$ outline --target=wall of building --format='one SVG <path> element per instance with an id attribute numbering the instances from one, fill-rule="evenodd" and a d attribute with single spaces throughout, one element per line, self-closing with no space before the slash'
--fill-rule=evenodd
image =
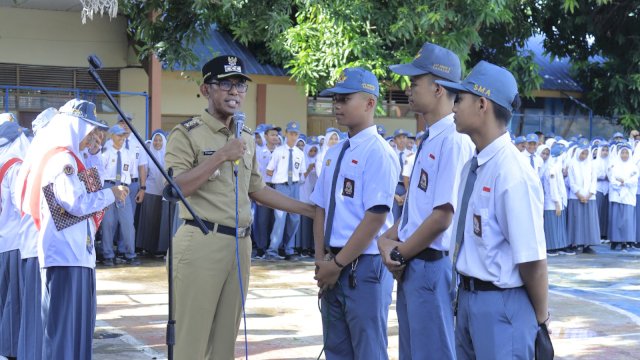
<path id="1" fill-rule="evenodd" d="M 266 123 L 274 124 L 284 129 L 288 122 L 294 120 L 299 122 L 303 133 L 307 133 L 307 98 L 302 87 L 295 86 L 295 84 L 291 85 L 267 84 L 266 105 Z"/>

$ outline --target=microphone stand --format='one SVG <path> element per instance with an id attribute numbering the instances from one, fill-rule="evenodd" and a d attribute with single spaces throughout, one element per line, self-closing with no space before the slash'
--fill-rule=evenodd
<path id="1" fill-rule="evenodd" d="M 173 239 L 170 239 L 168 249 L 168 292 L 168 307 L 168 320 L 166 332 L 166 344 L 168 348 L 168 359 L 173 360 L 173 348 L 175 344 L 175 323 L 173 311 L 173 281 L 172 277 L 173 271 L 173 262 L 172 245 Z M 144 144 L 143 140 L 136 130 L 131 122 L 107 89 L 97 71 L 103 66 L 101 61 L 95 54 L 88 57 L 89 66 L 88 73 L 93 79 L 117 111 L 120 116 L 126 123 L 140 144 Z M 200 218 L 195 212 L 183 195 L 180 189 L 172 178 L 172 174 L 170 175 L 165 172 L 163 167 L 147 147 L 143 145 L 142 147 L 168 183 L 172 191 L 185 206 L 204 235 L 209 233 L 208 229 Z"/>

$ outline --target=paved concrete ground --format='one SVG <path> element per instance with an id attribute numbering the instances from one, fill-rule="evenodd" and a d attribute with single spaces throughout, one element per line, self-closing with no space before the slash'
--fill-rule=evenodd
<path id="1" fill-rule="evenodd" d="M 553 331 L 552 337 L 558 359 L 606 359 L 610 360 L 637 359 L 640 346 L 640 251 L 633 250 L 626 253 L 612 252 L 599 245 L 597 255 L 557 256 L 549 259 L 551 327 Z M 317 359 L 322 346 L 322 328 L 313 276 L 313 266 L 311 261 L 270 263 L 258 261 L 253 263 L 247 305 L 247 334 L 250 359 Z M 167 354 L 164 342 L 167 308 L 166 271 L 162 260 L 146 259 L 142 267 L 98 268 L 98 318 L 94 346 L 95 359 L 106 360 L 165 359 Z M 389 315 L 389 353 L 392 360 L 397 358 L 398 331 L 394 302 Z M 236 345 L 238 359 L 244 358 L 244 337 L 241 324 L 241 332 Z"/>

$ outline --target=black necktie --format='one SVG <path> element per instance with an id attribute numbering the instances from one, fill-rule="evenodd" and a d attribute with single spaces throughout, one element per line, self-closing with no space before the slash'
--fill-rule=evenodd
<path id="1" fill-rule="evenodd" d="M 337 182 L 338 177 L 341 166 L 341 162 L 347 149 L 351 146 L 349 140 L 346 140 L 339 154 L 335 167 L 333 174 L 331 187 L 329 207 L 327 212 L 327 216 L 324 236 L 324 240 L 325 248 L 329 249 L 330 245 L 330 241 L 333 223 L 333 219 L 335 214 L 335 209 L 336 203 L 335 198 L 335 194 Z"/>

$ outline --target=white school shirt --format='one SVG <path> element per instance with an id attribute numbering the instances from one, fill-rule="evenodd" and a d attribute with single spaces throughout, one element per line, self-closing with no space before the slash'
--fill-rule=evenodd
<path id="1" fill-rule="evenodd" d="M 408 179 L 411 175 L 411 172 L 415 162 L 417 153 L 412 153 L 406 157 L 404 161 L 404 166 L 402 167 L 402 171 L 401 175 L 404 177 L 408 177 Z"/>
<path id="2" fill-rule="evenodd" d="M 562 208 L 566 208 L 567 204 L 567 197 L 566 188 L 563 175 L 562 174 L 561 161 L 557 158 L 550 158 L 548 160 L 549 164 L 545 168 L 542 178 L 542 182 L 544 194 L 544 210 L 555 210 L 556 201 L 560 203 Z"/>
<path id="3" fill-rule="evenodd" d="M 475 148 L 469 136 L 457 133 L 452 113 L 432 125 L 429 129 L 429 135 L 417 156 L 415 168 L 410 180 L 408 201 L 403 208 L 403 213 L 400 218 L 401 223 L 404 212 L 408 211 L 407 224 L 398 231 L 399 241 L 406 241 L 433 211 L 437 207 L 448 203 L 452 205 L 455 211 L 457 204 L 457 191 L 463 166 L 472 156 Z M 430 247 L 437 250 L 444 251 L 449 249 L 452 229 L 451 224 L 448 229 L 435 238 Z"/>
<path id="4" fill-rule="evenodd" d="M 147 166 L 149 161 L 146 153 L 143 147 L 144 145 L 140 144 L 132 132 L 124 143 L 122 148 L 127 148 L 127 141 L 128 143 L 128 149 L 132 155 L 133 159 L 133 164 L 130 173 L 132 179 L 135 179 L 139 177 L 139 166 Z"/>
<path id="5" fill-rule="evenodd" d="M 38 234 L 38 256 L 41 268 L 53 266 L 75 266 L 95 268 L 95 247 L 93 246 L 96 229 L 92 218 L 80 222 L 60 231 L 56 228 L 44 195 L 41 190 L 41 228 Z M 52 182 L 56 201 L 70 214 L 80 216 L 93 213 L 106 207 L 116 200 L 111 189 L 105 189 L 92 193 L 87 193 L 84 185 L 77 176 L 78 171 L 75 159 L 70 154 L 61 153 L 53 156 L 48 162 L 43 172 L 42 182 L 43 187 Z M 68 176 L 63 169 L 70 164 L 75 171 Z M 87 238 L 88 234 L 90 238 L 89 251 L 87 247 Z M 89 224 L 89 235 L 87 231 L 87 224 Z"/>
<path id="6" fill-rule="evenodd" d="M 272 183 L 272 177 L 266 174 L 267 166 L 271 160 L 273 152 L 269 150 L 267 146 L 264 146 L 256 149 L 256 160 L 258 163 L 258 168 L 261 175 L 265 183 Z M 275 147 L 274 150 L 275 152 Z"/>
<path id="7" fill-rule="evenodd" d="M 464 238 L 457 262 L 458 273 L 490 282 L 501 288 L 515 288 L 523 285 L 517 264 L 546 259 L 546 245 L 543 224 L 543 194 L 540 180 L 528 162 L 511 143 L 509 134 L 505 133 L 490 144 L 477 155 L 478 161 L 477 178 L 469 202 L 465 219 L 460 219 L 457 211 L 452 239 L 456 239 L 457 223 L 465 220 Z M 459 209 L 470 166 L 470 161 L 464 167 L 458 194 Z M 455 249 L 455 241 L 451 241 L 451 250 Z"/>
<path id="8" fill-rule="evenodd" d="M 540 179 L 542 176 L 542 168 L 544 164 L 543 165 L 544 162 L 541 157 L 535 154 L 531 154 L 528 150 L 524 149 L 521 153 L 524 157 L 531 168 L 531 157 L 533 157 L 534 166 L 533 168 L 535 172 L 538 176 Z"/>
<path id="9" fill-rule="evenodd" d="M 104 177 L 103 181 L 109 180 L 110 181 L 116 181 L 116 176 L 117 172 L 116 168 L 117 162 L 117 151 L 113 146 L 109 146 L 102 154 L 103 171 L 101 173 Z M 135 168 L 133 165 L 135 162 L 131 152 L 126 149 L 124 146 L 120 149 L 122 166 L 121 179 L 122 184 L 129 185 L 132 179 L 131 170 Z"/>
<path id="10" fill-rule="evenodd" d="M 375 124 L 363 130 L 348 140 L 351 146 L 345 151 L 336 183 L 334 221 L 331 234 L 330 247 L 344 247 L 351 236 L 364 218 L 366 211 L 374 206 L 383 205 L 391 209 L 393 205 L 395 189 L 400 172 L 400 166 L 397 155 L 387 142 L 379 136 Z M 337 160 L 345 141 L 341 141 L 328 150 L 324 159 L 324 168 L 317 182 L 310 199 L 315 204 L 325 210 L 325 229 L 328 219 L 328 214 L 331 195 L 331 187 Z M 384 224 L 362 254 L 379 254 L 377 243 L 377 238 L 394 224 L 393 213 L 389 210 Z"/>
<path id="11" fill-rule="evenodd" d="M 638 179 L 639 171 L 636 165 L 630 159 L 625 162 L 621 160 L 614 165 L 611 170 L 609 201 L 632 206 L 636 206 L 636 193 L 638 185 Z M 618 177 L 624 180 L 624 184 L 617 180 Z"/>
<path id="12" fill-rule="evenodd" d="M 588 199 L 595 201 L 596 197 L 597 181 L 596 174 L 591 165 L 589 160 L 578 161 L 577 159 L 570 163 L 568 171 L 568 179 L 569 183 L 568 198 L 571 199 L 578 199 L 576 193 L 580 192 L 581 195 L 586 196 L 589 192 L 593 195 Z"/>
<path id="13" fill-rule="evenodd" d="M 1 189 L 0 220 L 0 253 L 19 249 L 20 245 L 20 240 L 16 233 L 19 228 L 20 218 L 20 207 L 14 202 L 18 198 L 16 195 L 16 183 L 21 163 L 16 163 L 7 170 L 0 185 Z M 4 160 L 8 160 L 12 157 L 8 157 Z M 3 162 L 0 166 L 5 164 Z"/>
<path id="14" fill-rule="evenodd" d="M 406 159 L 413 153 L 410 148 L 406 148 L 403 150 L 398 150 L 396 147 L 395 152 L 396 156 L 396 160 L 400 166 L 401 172 L 401 174 L 403 177 L 407 167 Z M 400 153 L 402 153 L 402 164 L 400 164 Z M 401 178 L 399 176 L 398 182 L 402 182 Z"/>
<path id="15" fill-rule="evenodd" d="M 305 157 L 304 153 L 295 145 L 290 148 L 286 144 L 280 146 L 275 149 L 267 166 L 267 170 L 273 170 L 272 181 L 275 184 L 285 184 L 288 180 L 289 149 L 293 150 L 291 154 L 293 155 L 292 168 L 292 182 L 298 182 L 306 170 Z"/>

